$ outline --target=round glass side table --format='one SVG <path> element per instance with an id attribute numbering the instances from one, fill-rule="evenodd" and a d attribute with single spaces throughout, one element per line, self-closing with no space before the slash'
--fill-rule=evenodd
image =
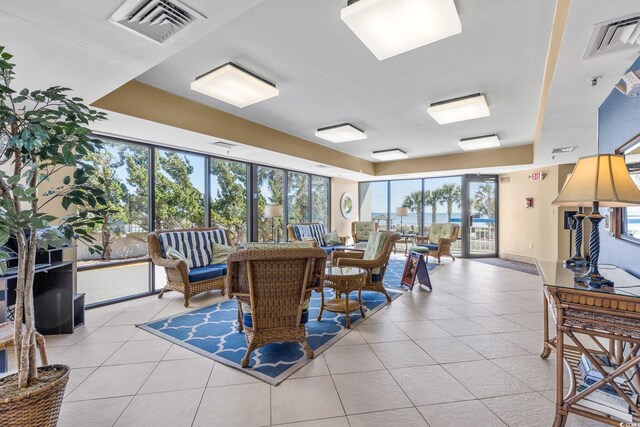
<path id="1" fill-rule="evenodd" d="M 368 274 L 366 270 L 358 267 L 348 267 L 328 266 L 325 270 L 325 274 L 324 287 L 333 289 L 335 291 L 334 298 L 325 301 L 324 290 L 321 294 L 322 301 L 318 318 L 319 322 L 322 316 L 323 310 L 340 313 L 344 313 L 346 318 L 346 327 L 350 329 L 350 313 L 359 309 L 362 317 L 365 317 L 364 307 L 362 303 L 361 294 L 366 278 Z M 357 301 L 349 300 L 349 294 L 355 291 L 359 292 Z M 344 293 L 344 298 L 341 297 Z"/>

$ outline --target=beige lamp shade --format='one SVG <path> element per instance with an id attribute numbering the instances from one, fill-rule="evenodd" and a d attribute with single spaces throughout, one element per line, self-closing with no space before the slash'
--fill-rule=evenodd
<path id="1" fill-rule="evenodd" d="M 409 208 L 407 207 L 400 207 L 396 208 L 396 215 L 401 217 L 408 216 L 409 214 Z"/>
<path id="2" fill-rule="evenodd" d="M 270 219 L 268 218 L 271 218 L 282 217 L 283 215 L 282 206 L 280 205 L 266 205 L 265 208 L 264 214 L 264 218 Z"/>
<path id="3" fill-rule="evenodd" d="M 640 205 L 640 191 L 630 176 L 624 157 L 620 155 L 598 155 L 580 159 L 557 197 L 552 204 L 560 206 L 590 207 L 593 202 L 599 202 L 601 207 L 620 207 Z"/>

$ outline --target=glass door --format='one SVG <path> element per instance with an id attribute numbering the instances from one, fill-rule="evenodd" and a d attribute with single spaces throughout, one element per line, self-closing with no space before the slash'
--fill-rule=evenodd
<path id="1" fill-rule="evenodd" d="M 498 207 L 497 176 L 472 175 L 464 177 L 462 193 L 463 205 L 463 211 L 461 224 L 462 252 L 463 257 L 496 257 L 498 253 L 497 243 L 498 223 L 497 215 Z"/>

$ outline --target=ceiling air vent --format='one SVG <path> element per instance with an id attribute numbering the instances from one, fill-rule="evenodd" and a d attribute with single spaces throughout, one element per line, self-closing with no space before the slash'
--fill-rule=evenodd
<path id="1" fill-rule="evenodd" d="M 212 144 L 223 148 L 229 149 L 234 148 L 238 146 L 239 145 L 223 141 L 214 141 L 216 142 L 212 142 Z"/>
<path id="2" fill-rule="evenodd" d="M 595 25 L 588 44 L 584 54 L 583 59 L 590 58 L 601 54 L 631 48 L 640 48 L 640 13 L 635 14 L 601 23 Z"/>
<path id="3" fill-rule="evenodd" d="M 577 147 L 578 146 L 569 146 L 567 147 L 563 147 L 553 148 L 551 152 L 553 154 L 567 153 L 570 152 L 574 151 Z"/>
<path id="4" fill-rule="evenodd" d="M 176 0 L 127 0 L 111 17 L 109 21 L 149 40 L 165 45 L 172 41 L 175 36 L 198 21 L 206 18 L 182 3 Z"/>

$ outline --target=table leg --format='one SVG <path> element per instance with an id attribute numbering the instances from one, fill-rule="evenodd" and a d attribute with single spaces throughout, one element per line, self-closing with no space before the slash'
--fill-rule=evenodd
<path id="1" fill-rule="evenodd" d="M 556 414 L 553 425 L 555 427 L 562 427 L 566 424 L 567 414 L 566 410 L 564 407 L 564 387 L 563 383 L 564 377 L 564 334 L 561 329 L 562 321 L 562 313 L 558 314 L 556 333 L 556 338 L 555 342 L 556 346 Z"/>
<path id="2" fill-rule="evenodd" d="M 349 301 L 349 292 L 345 293 L 345 303 L 346 325 L 347 329 L 350 329 L 350 320 Z"/>
<path id="3" fill-rule="evenodd" d="M 320 321 L 321 321 L 321 319 L 324 307 L 324 288 L 322 288 L 321 291 L 321 304 L 319 314 L 317 320 Z"/>
<path id="4" fill-rule="evenodd" d="M 365 318 L 365 314 L 361 297 L 362 288 L 360 286 L 360 289 L 358 291 L 358 301 L 360 305 L 360 310 L 362 318 Z"/>
<path id="5" fill-rule="evenodd" d="M 544 315 L 543 323 L 544 327 L 543 336 L 543 349 L 540 357 L 544 359 L 548 358 L 551 353 L 551 349 L 548 330 L 549 326 L 548 313 L 548 302 L 546 294 L 543 291 L 543 317 Z"/>

